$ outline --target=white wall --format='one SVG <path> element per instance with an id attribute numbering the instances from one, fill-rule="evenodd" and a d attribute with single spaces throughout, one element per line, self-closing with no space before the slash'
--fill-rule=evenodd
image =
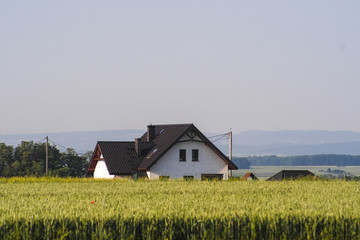
<path id="1" fill-rule="evenodd" d="M 211 149 L 203 143 L 195 142 L 183 142 L 176 144 L 155 163 L 147 173 L 149 178 L 152 179 L 167 175 L 171 178 L 183 178 L 183 176 L 194 176 L 195 179 L 200 179 L 202 174 L 224 174 L 224 179 L 228 179 L 228 167 L 222 159 Z M 192 149 L 199 149 L 199 162 L 192 162 Z M 186 149 L 186 162 L 179 161 L 179 149 Z M 187 140 L 187 137 L 182 138 Z"/>
<path id="2" fill-rule="evenodd" d="M 110 175 L 108 169 L 104 160 L 99 160 L 96 165 L 94 172 L 94 178 L 111 179 L 112 179 L 116 176 L 113 175 Z"/>

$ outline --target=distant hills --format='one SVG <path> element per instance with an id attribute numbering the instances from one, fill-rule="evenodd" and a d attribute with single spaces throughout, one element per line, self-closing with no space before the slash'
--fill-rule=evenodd
<path id="1" fill-rule="evenodd" d="M 254 130 L 256 131 L 249 131 L 233 134 L 233 156 L 271 155 L 290 156 L 295 155 L 333 154 L 360 155 L 360 133 L 349 131 L 276 131 L 278 132 Z M 140 137 L 146 130 L 110 130 L 108 131 L 68 132 L 60 133 L 28 134 L 6 135 L 0 135 L 0 142 L 16 146 L 23 141 L 32 141 L 37 142 L 42 140 L 47 136 L 58 145 L 59 149 L 64 150 L 63 147 L 69 147 L 74 149 L 80 154 L 94 149 L 96 142 L 101 140 L 116 141 L 133 141 L 136 137 Z M 225 154 L 228 154 L 229 144 L 228 140 L 226 139 L 220 141 L 214 142 Z M 217 134 L 205 134 L 209 137 Z"/>
<path id="2" fill-rule="evenodd" d="M 38 134 L 28 134 L 6 135 L 0 135 L 0 142 L 4 142 L 8 145 L 16 146 L 22 142 L 20 141 L 32 141 L 37 142 L 41 141 L 44 142 L 44 139 L 47 135 L 51 141 L 55 142 L 59 149 L 59 150 L 63 151 L 67 150 L 64 148 L 73 148 L 77 153 L 81 154 L 85 153 L 90 150 L 94 150 L 97 141 L 133 141 L 136 137 L 140 137 L 144 132 L 144 130 L 109 130 L 107 131 L 97 131 L 75 132 L 50 133 Z"/>
<path id="3" fill-rule="evenodd" d="M 277 155 L 284 156 L 303 155 L 326 154 L 335 154 L 360 155 L 360 132 L 344 131 L 323 131 L 279 131 L 275 132 L 269 131 L 248 131 L 233 135 L 233 154 L 240 156 L 263 155 Z M 228 151 L 226 145 L 224 146 L 218 146 L 224 151 Z"/>

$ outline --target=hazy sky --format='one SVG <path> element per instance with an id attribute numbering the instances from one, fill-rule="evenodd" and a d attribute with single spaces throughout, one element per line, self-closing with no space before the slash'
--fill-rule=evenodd
<path id="1" fill-rule="evenodd" d="M 193 122 L 204 132 L 225 132 L 231 127 L 236 132 L 254 129 L 273 130 L 360 130 L 360 0 L 338 1 L 325 0 L 277 1 L 221 1 L 217 0 L 145 1 L 93 1 L 89 0 L 21 1 L 6 0 L 0 2 L 0 101 L 1 107 L 0 134 L 33 133 L 121 129 L 145 129 L 147 124 Z"/>

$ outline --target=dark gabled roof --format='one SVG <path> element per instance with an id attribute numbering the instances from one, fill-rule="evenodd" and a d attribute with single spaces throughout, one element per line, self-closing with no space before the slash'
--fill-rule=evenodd
<path id="1" fill-rule="evenodd" d="M 151 141 L 154 145 L 147 155 L 143 160 L 139 166 L 139 170 L 147 170 L 170 149 L 173 145 L 177 143 L 180 138 L 190 131 L 192 131 L 214 151 L 225 163 L 229 165 L 229 169 L 238 169 L 236 165 L 229 160 L 224 154 L 203 135 L 193 124 L 172 124 L 170 125 L 153 125 L 155 128 L 155 138 Z M 142 141 L 147 141 L 147 132 L 141 137 Z"/>
<path id="2" fill-rule="evenodd" d="M 295 179 L 303 177 L 310 176 L 314 177 L 315 175 L 315 174 L 307 170 L 282 170 L 268 179 L 266 180 L 268 181 L 277 180 L 294 179 Z"/>
<path id="3" fill-rule="evenodd" d="M 133 175 L 138 173 L 138 166 L 144 157 L 152 146 L 152 143 L 146 142 L 140 142 L 142 151 L 140 156 L 138 156 L 135 150 L 135 146 L 134 142 L 129 142 L 107 141 L 98 141 L 97 146 L 103 155 L 106 164 L 110 174 L 115 175 Z"/>

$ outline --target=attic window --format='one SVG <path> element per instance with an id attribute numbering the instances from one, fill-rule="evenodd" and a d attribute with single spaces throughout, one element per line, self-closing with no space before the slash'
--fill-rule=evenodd
<path id="1" fill-rule="evenodd" d="M 158 151 L 158 149 L 155 149 L 146 157 L 147 159 L 151 157 L 154 153 Z"/>
<path id="2" fill-rule="evenodd" d="M 192 152 L 192 161 L 199 161 L 199 153 L 198 149 L 193 149 Z"/>
<path id="3" fill-rule="evenodd" d="M 186 149 L 180 149 L 179 152 L 179 161 L 186 161 Z"/>

